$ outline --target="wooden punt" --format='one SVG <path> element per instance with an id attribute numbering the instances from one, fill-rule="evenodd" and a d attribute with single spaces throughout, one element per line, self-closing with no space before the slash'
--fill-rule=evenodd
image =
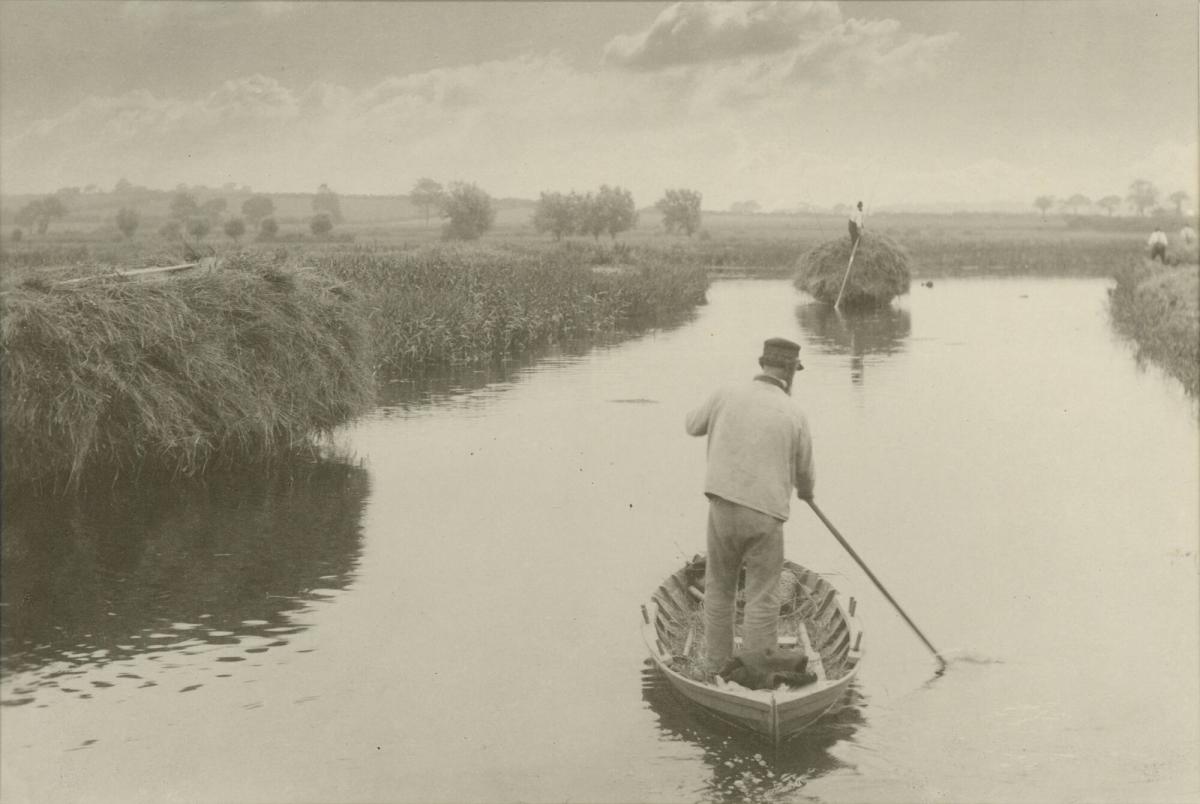
<path id="1" fill-rule="evenodd" d="M 699 660 L 703 642 L 702 607 L 705 559 L 698 555 L 660 584 L 642 610 L 642 632 L 653 663 L 677 693 L 720 719 L 756 733 L 778 744 L 797 734 L 837 704 L 855 678 L 861 656 L 862 632 L 854 615 L 856 604 L 852 597 L 844 608 L 835 588 L 817 573 L 786 560 L 781 581 L 780 648 L 803 648 L 809 658 L 808 668 L 818 676 L 815 682 L 797 689 L 751 690 L 728 682 L 706 683 L 687 675 L 691 663 Z M 739 599 L 735 643 L 740 643 L 741 603 Z"/>

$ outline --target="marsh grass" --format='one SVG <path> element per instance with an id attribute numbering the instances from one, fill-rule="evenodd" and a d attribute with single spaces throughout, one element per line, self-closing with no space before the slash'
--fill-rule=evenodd
<path id="1" fill-rule="evenodd" d="M 558 343 L 611 333 L 635 322 L 651 324 L 703 303 L 708 285 L 707 273 L 697 266 L 656 263 L 621 254 L 615 259 L 598 257 L 595 251 L 572 244 L 560 248 L 435 244 L 412 248 L 364 248 L 318 255 L 313 262 L 323 270 L 359 289 L 367 301 L 365 314 L 381 367 L 397 371 L 432 365 L 480 362 Z"/>
<path id="2" fill-rule="evenodd" d="M 1042 236 L 1014 235 L 1001 238 L 964 234 L 956 236 L 939 236 L 917 235 L 904 237 L 904 245 L 910 256 L 912 275 L 922 277 L 943 277 L 987 275 L 1066 276 L 1111 276 L 1123 266 L 1145 254 L 1147 250 L 1142 239 L 1105 236 Z"/>
<path id="3" fill-rule="evenodd" d="M 1159 364 L 1180 380 L 1191 397 L 1200 396 L 1200 268 L 1197 264 L 1163 265 L 1146 260 L 1131 263 L 1115 274 L 1116 285 L 1110 292 L 1110 311 L 1116 328 L 1137 344 L 1139 357 Z"/>
<path id="4" fill-rule="evenodd" d="M 370 351 L 357 294 L 317 271 L 294 275 L 252 262 L 212 274 L 145 283 L 104 281 L 56 287 L 30 282 L 4 294 L 0 343 L 3 353 L 3 469 L 5 486 L 30 483 L 74 487 L 95 476 L 112 477 L 147 472 L 186 477 L 223 462 L 267 459 L 309 442 L 310 434 L 328 431 L 365 408 L 373 398 Z"/>

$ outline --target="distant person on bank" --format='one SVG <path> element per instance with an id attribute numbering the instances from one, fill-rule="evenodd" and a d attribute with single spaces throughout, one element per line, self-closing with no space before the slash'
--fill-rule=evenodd
<path id="1" fill-rule="evenodd" d="M 1147 242 L 1151 249 L 1150 260 L 1158 259 L 1165 264 L 1168 239 L 1161 227 L 1157 227 L 1149 237 Z"/>
<path id="2" fill-rule="evenodd" d="M 848 222 L 848 227 L 852 249 L 858 241 L 864 228 L 863 215 L 863 203 L 859 201 L 856 208 L 851 211 Z"/>
<path id="3" fill-rule="evenodd" d="M 766 340 L 759 362 L 762 372 L 751 380 L 718 389 L 686 417 L 686 431 L 693 436 L 707 436 L 707 467 L 704 491 L 709 500 L 704 608 L 707 670 L 716 672 L 733 656 L 735 599 L 740 570 L 745 569 L 745 600 L 742 653 L 777 648 L 779 601 L 778 590 L 784 557 L 782 525 L 788 518 L 792 489 L 800 499 L 813 499 L 814 475 L 811 436 L 805 414 L 791 395 L 794 374 L 803 368 L 799 358 L 800 345 L 780 337 Z"/>

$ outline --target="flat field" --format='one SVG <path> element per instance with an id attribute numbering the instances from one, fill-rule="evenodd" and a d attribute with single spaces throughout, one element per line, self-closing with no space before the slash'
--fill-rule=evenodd
<path id="1" fill-rule="evenodd" d="M 342 202 L 349 219 L 325 239 L 312 236 L 302 219 L 282 223 L 278 237 L 266 242 L 247 235 L 237 242 L 215 232 L 202 240 L 171 240 L 156 234 L 162 221 L 149 216 L 132 240 L 123 239 L 112 224 L 80 213 L 55 224 L 45 236 L 26 234 L 16 242 L 7 228 L 0 244 L 0 284 L 7 285 L 35 276 L 50 281 L 90 273 L 177 263 L 202 255 L 227 253 L 241 250 L 268 251 L 299 265 L 324 255 L 348 251 L 415 247 L 441 239 L 442 223 L 436 217 L 427 222 L 417 209 L 383 206 L 377 211 L 366 198 L 361 205 Z M 978 274 L 1081 275 L 1110 276 L 1146 252 L 1145 238 L 1154 225 L 1152 220 L 1050 217 L 1044 220 L 1036 215 L 880 213 L 867 219 L 866 237 L 875 231 L 887 234 L 910 253 L 913 278 Z M 691 238 L 664 233 L 657 210 L 640 211 L 637 227 L 615 239 L 572 237 L 573 242 L 603 246 L 619 255 L 621 248 L 652 252 L 670 262 L 706 265 L 714 274 L 733 272 L 780 276 L 792 275 L 799 255 L 825 240 L 847 236 L 843 217 L 823 214 L 762 214 L 704 213 L 702 230 Z M 497 204 L 496 225 L 476 243 L 483 248 L 504 245 L 554 248 L 552 237 L 536 232 L 531 223 L 532 204 L 508 200 Z M 1172 240 L 1171 255 L 1187 262 L 1186 255 L 1178 255 L 1177 233 L 1185 221 L 1172 219 L 1163 223 Z"/>

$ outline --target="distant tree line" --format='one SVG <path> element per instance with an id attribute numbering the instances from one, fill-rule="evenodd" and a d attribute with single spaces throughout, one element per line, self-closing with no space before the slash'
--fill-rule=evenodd
<path id="1" fill-rule="evenodd" d="M 589 235 L 598 240 L 602 234 L 607 234 L 615 241 L 618 234 L 633 229 L 638 220 L 638 213 L 631 191 L 618 186 L 602 185 L 597 192 L 542 192 L 535 208 L 532 222 L 537 231 L 551 234 L 557 240 L 570 235 Z M 680 233 L 690 236 L 700 229 L 702 195 L 698 191 L 686 189 L 669 189 L 654 206 L 661 213 L 664 227 L 668 233 Z"/>
<path id="2" fill-rule="evenodd" d="M 277 238 L 280 226 L 275 218 L 275 203 L 267 194 L 256 194 L 244 200 L 240 207 L 241 215 L 221 220 L 229 207 L 225 198 L 210 199 L 202 204 L 197 202 L 195 196 L 183 188 L 178 188 L 169 203 L 169 219 L 159 232 L 164 237 L 177 238 L 185 233 L 199 240 L 204 238 L 219 225 L 224 234 L 236 243 L 250 230 L 257 230 L 258 239 L 268 241 Z M 309 219 L 309 230 L 315 237 L 326 237 L 337 224 L 344 221 L 339 196 L 326 184 L 321 184 L 310 202 L 314 215 Z M 121 215 L 128 212 L 123 209 L 118 215 L 118 227 L 125 231 L 121 226 Z"/>
<path id="3" fill-rule="evenodd" d="M 229 199 L 220 195 L 200 201 L 197 194 L 212 192 L 209 188 L 178 184 L 173 191 L 150 190 L 120 179 L 112 193 L 122 204 L 110 220 L 124 238 L 132 239 L 145 222 L 138 206 L 166 201 L 167 218 L 157 233 L 168 240 L 186 237 L 202 240 L 217 231 L 236 243 L 249 233 L 264 241 L 274 240 L 279 234 L 275 203 L 267 194 L 252 194 L 241 202 L 239 215 L 230 215 Z M 604 184 L 598 190 L 582 193 L 542 192 L 531 220 L 537 231 L 551 234 L 557 240 L 570 235 L 589 235 L 598 240 L 604 234 L 613 239 L 637 226 L 638 212 L 631 192 L 626 188 Z M 427 224 L 434 213 L 446 220 L 442 235 L 447 239 L 475 240 L 493 227 L 497 211 L 491 196 L 472 182 L 455 181 L 446 186 L 428 177 L 417 180 L 408 198 L 423 213 Z M 670 188 L 656 204 L 667 232 L 690 236 L 700 229 L 702 195 L 696 190 Z M 28 202 L 16 215 L 17 224 L 45 234 L 52 222 L 68 215 L 65 199 L 101 192 L 92 184 L 85 188 L 63 188 L 55 194 Z M 315 237 L 327 237 L 344 219 L 340 196 L 326 184 L 321 184 L 311 198 L 312 215 L 307 226 Z M 225 191 L 244 194 L 251 192 L 249 186 L 226 183 Z M 734 204 L 740 211 L 755 212 L 760 209 L 755 201 Z M 12 238 L 19 239 L 22 233 L 18 228 Z"/>
<path id="4" fill-rule="evenodd" d="M 532 220 L 535 229 L 539 232 L 552 234 L 555 240 L 574 234 L 589 235 L 598 240 L 601 234 L 608 234 L 614 241 L 619 233 L 632 229 L 637 221 L 638 215 L 631 192 L 627 189 L 606 184 L 601 186 L 598 191 L 581 194 L 574 191 L 568 193 L 556 192 L 542 192 L 536 206 Z"/>
<path id="5" fill-rule="evenodd" d="M 1086 196 L 1078 193 L 1061 200 L 1051 195 L 1040 195 L 1034 199 L 1033 206 L 1039 210 L 1044 220 L 1047 212 L 1057 204 L 1063 210 L 1072 215 L 1078 215 L 1080 210 L 1094 205 L 1105 210 L 1110 217 L 1125 204 L 1140 218 L 1148 213 L 1156 215 L 1167 215 L 1167 209 L 1157 205 L 1160 197 L 1160 190 L 1151 182 L 1144 179 L 1136 179 L 1129 187 L 1124 197 L 1117 195 L 1107 195 L 1094 202 Z M 1191 197 L 1186 191 L 1178 190 L 1165 197 L 1173 205 L 1175 215 L 1181 217 L 1184 213 L 1183 206 Z"/>
<path id="6" fill-rule="evenodd" d="M 448 187 L 428 177 L 420 178 L 410 192 L 409 199 L 417 207 L 423 211 L 427 224 L 432 213 L 436 211 L 439 216 L 448 220 L 443 229 L 443 238 L 450 240 L 476 240 L 493 227 L 496 211 L 491 196 L 474 183 L 458 181 L 450 183 Z"/>
<path id="7" fill-rule="evenodd" d="M 52 221 L 65 217 L 68 209 L 58 194 L 31 201 L 26 204 L 20 209 L 15 217 L 15 221 L 19 226 L 35 228 L 39 235 L 45 235 Z"/>

